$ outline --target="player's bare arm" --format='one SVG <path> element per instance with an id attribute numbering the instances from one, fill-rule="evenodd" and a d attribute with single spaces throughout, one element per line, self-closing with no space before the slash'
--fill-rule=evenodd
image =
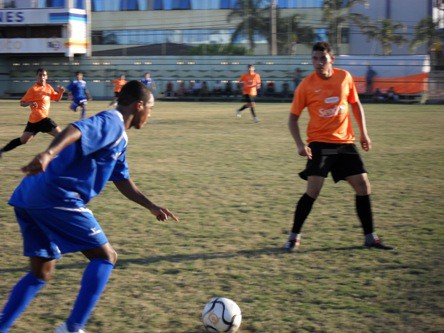
<path id="1" fill-rule="evenodd" d="M 61 86 L 58 86 L 58 91 L 57 91 L 59 95 L 59 97 L 57 101 L 58 102 L 62 99 L 63 95 L 63 94 L 65 91 L 65 87 Z"/>
<path id="2" fill-rule="evenodd" d="M 299 123 L 298 125 L 299 116 L 295 115 L 296 114 L 291 113 L 289 118 L 289 122 L 288 125 L 292 136 L 297 146 L 299 156 L 306 156 L 310 159 L 312 159 L 312 155 L 311 150 L 303 141 L 301 137 L 300 132 Z"/>
<path id="3" fill-rule="evenodd" d="M 174 221 L 179 221 L 179 218 L 177 217 L 166 208 L 158 206 L 151 201 L 139 190 L 134 182 L 130 179 L 127 179 L 119 181 L 112 181 L 116 187 L 125 197 L 134 202 L 148 209 L 159 221 L 163 221 L 168 220 L 170 216 Z"/>
<path id="4" fill-rule="evenodd" d="M 364 151 L 369 151 L 372 147 L 372 143 L 367 131 L 365 115 L 364 110 L 362 105 L 359 101 L 351 104 L 352 110 L 357 123 L 360 130 L 360 139 L 361 147 L 362 147 Z"/>
<path id="5" fill-rule="evenodd" d="M 28 176 L 35 175 L 46 170 L 47 167 L 54 157 L 58 155 L 64 148 L 81 138 L 81 132 L 77 128 L 72 125 L 69 125 L 57 136 L 55 138 L 44 152 L 42 152 L 35 156 L 33 160 L 27 165 L 20 169 Z"/>

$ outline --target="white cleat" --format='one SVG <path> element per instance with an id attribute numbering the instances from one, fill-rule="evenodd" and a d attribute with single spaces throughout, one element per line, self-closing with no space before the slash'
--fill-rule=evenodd
<path id="1" fill-rule="evenodd" d="M 80 329 L 74 332 L 68 330 L 66 323 L 64 323 L 55 329 L 55 333 L 87 333 L 84 330 Z"/>

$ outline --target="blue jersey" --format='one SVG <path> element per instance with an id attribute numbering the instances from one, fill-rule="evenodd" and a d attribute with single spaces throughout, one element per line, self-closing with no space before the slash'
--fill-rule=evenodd
<path id="1" fill-rule="evenodd" d="M 69 91 L 71 91 L 73 98 L 74 101 L 76 102 L 87 99 L 86 92 L 87 88 L 86 86 L 86 82 L 83 80 L 75 80 L 70 82 L 70 84 L 65 88 Z"/>
<path id="2" fill-rule="evenodd" d="M 154 80 L 150 78 L 149 79 L 145 79 L 145 78 L 140 81 L 149 88 L 151 89 L 153 88 L 152 84 L 154 83 Z"/>
<path id="3" fill-rule="evenodd" d="M 9 201 L 10 205 L 19 207 L 41 209 L 53 207 L 82 207 L 100 193 L 108 180 L 117 181 L 130 178 L 126 157 L 126 152 L 128 140 L 121 113 L 115 110 L 101 112 L 87 119 L 81 120 L 71 124 L 81 131 L 81 139 L 64 148 L 61 153 L 52 160 L 45 172 L 32 176 L 25 177 L 16 189 Z"/>

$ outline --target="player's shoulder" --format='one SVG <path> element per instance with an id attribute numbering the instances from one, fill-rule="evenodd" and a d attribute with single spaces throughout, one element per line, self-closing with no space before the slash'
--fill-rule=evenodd
<path id="1" fill-rule="evenodd" d="M 333 69 L 335 74 L 339 76 L 347 77 L 351 77 L 351 75 L 347 70 L 340 68 L 335 68 Z"/>

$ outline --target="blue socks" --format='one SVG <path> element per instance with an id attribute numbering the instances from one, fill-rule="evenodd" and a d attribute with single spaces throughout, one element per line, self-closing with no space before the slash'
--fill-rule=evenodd
<path id="1" fill-rule="evenodd" d="M 84 327 L 90 315 L 101 295 L 107 283 L 114 266 L 111 262 L 103 259 L 92 259 L 85 270 L 82 278 L 80 290 L 76 301 L 70 316 L 66 322 L 69 331 L 76 332 Z"/>
<path id="2" fill-rule="evenodd" d="M 1 313 L 0 318 L 0 332 L 7 332 L 14 322 L 26 308 L 31 301 L 36 295 L 39 291 L 39 290 L 45 286 L 46 282 L 37 278 L 30 272 L 22 278 L 15 286 L 12 290 L 9 299 Z"/>

